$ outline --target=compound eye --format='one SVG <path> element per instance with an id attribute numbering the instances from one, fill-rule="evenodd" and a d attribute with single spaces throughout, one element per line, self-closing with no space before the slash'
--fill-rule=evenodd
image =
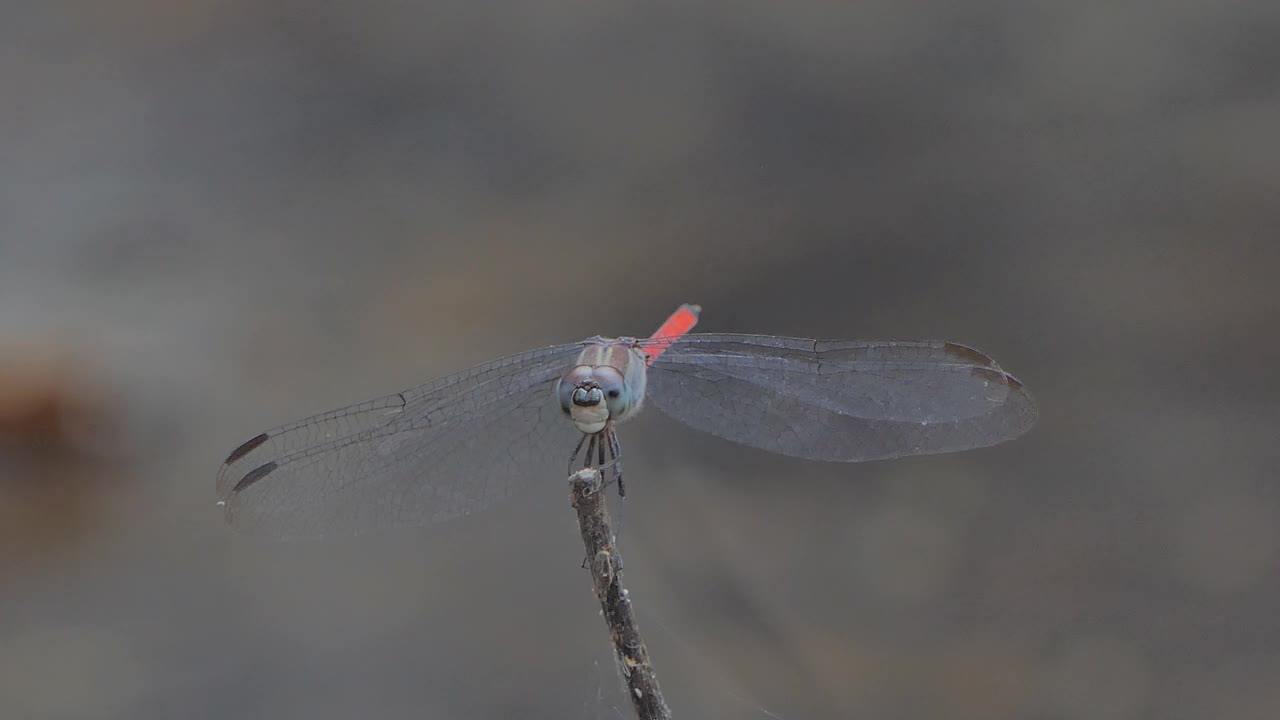
<path id="1" fill-rule="evenodd" d="M 606 404 L 610 412 L 610 416 L 616 419 L 625 414 L 630 405 L 629 392 L 622 374 L 616 369 L 610 366 L 602 366 L 595 369 L 595 378 L 604 395 Z"/>
<path id="2" fill-rule="evenodd" d="M 556 387 L 556 396 L 563 411 L 568 414 L 573 403 L 574 391 L 592 378 L 592 368 L 588 366 L 577 366 L 566 372 L 561 378 Z"/>

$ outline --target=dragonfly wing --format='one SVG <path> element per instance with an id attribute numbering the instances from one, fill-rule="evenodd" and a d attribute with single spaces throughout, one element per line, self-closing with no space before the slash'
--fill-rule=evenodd
<path id="1" fill-rule="evenodd" d="M 1038 415 L 1033 399 L 1021 384 L 982 352 L 957 344 L 938 341 L 826 341 L 758 335 L 698 334 L 684 337 L 667 349 L 649 370 L 646 398 L 667 414 L 692 427 L 735 442 L 783 454 L 811 459 L 848 462 L 957 451 L 996 444 L 1021 435 L 1033 425 Z"/>
<path id="2" fill-rule="evenodd" d="M 399 393 L 301 420 L 255 436 L 230 454 L 218 475 L 217 490 L 229 523 L 252 533 L 282 537 L 311 537 L 327 534 L 354 534 L 379 528 L 429 525 L 478 510 L 508 496 L 531 479 L 559 477 L 580 432 L 564 416 L 552 393 L 556 382 L 583 346 L 579 342 L 501 359 Z"/>

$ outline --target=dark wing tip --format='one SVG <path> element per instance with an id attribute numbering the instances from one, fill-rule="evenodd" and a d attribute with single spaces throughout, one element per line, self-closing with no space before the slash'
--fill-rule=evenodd
<path id="1" fill-rule="evenodd" d="M 944 351 L 950 355 L 962 361 L 986 368 L 991 368 L 998 367 L 992 359 L 984 353 L 971 347 L 951 342 L 946 342 L 943 347 Z"/>
<path id="2" fill-rule="evenodd" d="M 218 504 L 224 510 L 224 519 L 229 525 L 234 523 L 233 510 L 237 505 L 236 500 L 238 494 L 278 468 L 278 462 L 271 461 L 255 468 L 242 477 L 225 495 L 220 497 Z"/>
<path id="3" fill-rule="evenodd" d="M 1004 384 L 1013 389 L 1019 391 L 1023 391 L 1023 384 L 1013 376 L 1006 372 L 997 368 L 973 367 L 969 369 L 973 375 L 987 380 Z"/>
<path id="4" fill-rule="evenodd" d="M 1021 383 L 1008 374 L 1001 370 L 988 367 L 969 367 L 971 375 L 991 381 L 1006 384 L 1016 389 L 1021 387 Z"/>
<path id="5" fill-rule="evenodd" d="M 248 473 L 239 481 L 235 485 L 231 490 L 230 494 L 234 495 L 241 492 L 267 475 L 277 469 L 279 463 L 272 461 L 259 466 Z"/>
<path id="6" fill-rule="evenodd" d="M 249 453 L 267 441 L 271 437 L 266 433 L 262 433 L 246 441 L 232 451 L 224 462 L 224 465 L 229 465 L 243 458 Z"/>
<path id="7" fill-rule="evenodd" d="M 1008 398 L 1002 398 L 1001 406 L 1005 400 L 1011 401 L 1010 411 L 1005 414 L 1008 423 L 1006 436 L 1000 442 L 1022 435 L 1035 425 L 1039 412 L 1034 399 L 1019 380 L 998 368 L 987 368 L 971 367 L 970 371 L 973 376 L 981 378 L 989 382 L 1008 388 Z"/>
<path id="8" fill-rule="evenodd" d="M 1000 381 L 1017 390 L 1021 390 L 1024 386 L 1017 378 L 999 368 L 993 359 L 980 351 L 970 347 L 956 343 L 946 342 L 943 347 L 947 353 L 957 358 L 976 365 L 973 369 L 974 374 L 990 379 Z"/>

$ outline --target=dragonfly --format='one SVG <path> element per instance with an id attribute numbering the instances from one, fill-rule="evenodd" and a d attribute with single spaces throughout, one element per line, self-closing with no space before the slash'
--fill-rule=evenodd
<path id="1" fill-rule="evenodd" d="M 866 341 L 820 340 L 756 334 L 691 333 L 702 308 L 683 304 L 648 338 L 599 336 L 501 358 L 400 392 L 299 420 L 256 435 L 233 450 L 220 467 L 215 488 L 226 520 L 238 530 L 277 537 L 310 537 L 429 525 L 483 510 L 535 481 L 573 464 L 586 443 L 585 464 L 612 468 L 620 493 L 624 493 L 617 427 L 650 404 L 686 426 L 743 445 L 812 461 L 855 462 L 961 451 L 994 445 L 1021 436 L 1035 424 L 1038 409 L 1028 390 L 989 356 L 966 345 L 943 341 Z"/>

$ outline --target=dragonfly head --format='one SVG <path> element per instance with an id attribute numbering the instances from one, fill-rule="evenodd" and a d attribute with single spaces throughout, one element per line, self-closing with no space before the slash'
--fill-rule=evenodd
<path id="1" fill-rule="evenodd" d="M 602 431 L 609 419 L 621 420 L 630 408 L 630 393 L 622 374 L 618 369 L 608 365 L 593 366 L 580 365 L 571 369 L 562 376 L 558 384 L 556 393 L 562 409 L 584 433 L 594 433 Z"/>

